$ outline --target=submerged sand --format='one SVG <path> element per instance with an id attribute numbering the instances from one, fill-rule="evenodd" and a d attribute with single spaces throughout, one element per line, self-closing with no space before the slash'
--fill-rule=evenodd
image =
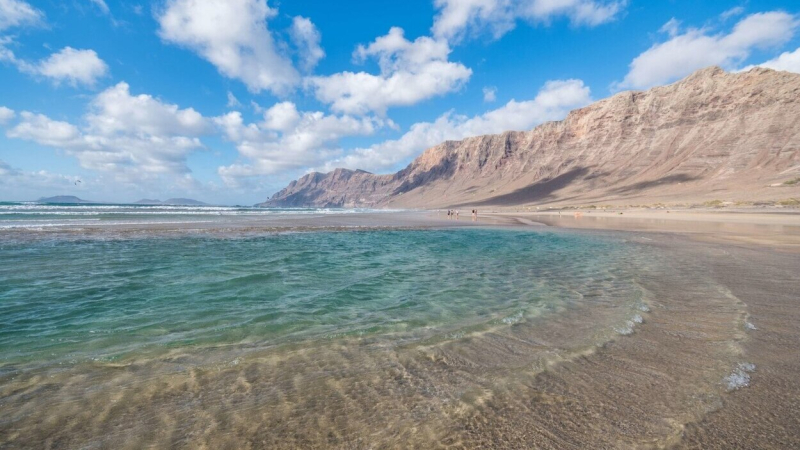
<path id="1" fill-rule="evenodd" d="M 708 448 L 800 448 L 800 385 L 796 382 L 800 369 L 800 276 L 800 213 L 793 211 L 756 212 L 752 211 L 679 210 L 639 211 L 620 210 L 609 212 L 584 211 L 576 215 L 576 211 L 499 213 L 493 216 L 512 222 L 587 230 L 615 230 L 649 240 L 669 252 L 679 252 L 697 264 L 698 274 L 712 273 L 731 299 L 739 304 L 744 323 L 744 333 L 735 338 L 742 363 L 724 380 L 731 385 L 709 410 L 697 419 L 681 424 L 671 438 L 648 443 L 640 442 L 633 447 Z M 689 317 L 673 334 L 654 326 L 655 315 L 646 325 L 637 330 L 637 339 L 621 342 L 619 348 L 606 348 L 591 357 L 597 365 L 619 357 L 627 361 L 638 362 L 695 352 L 704 357 L 702 348 L 713 338 L 708 335 L 695 335 L 698 339 L 687 339 L 703 316 Z M 680 296 L 698 306 L 703 313 L 719 312 L 719 306 L 687 285 L 663 292 L 662 304 L 669 309 Z M 652 351 L 660 356 L 642 354 L 636 351 L 636 341 L 652 343 Z M 675 374 L 691 371 L 695 364 L 675 359 Z M 632 406 L 631 412 L 647 408 L 643 403 Z M 620 395 L 620 399 L 630 399 L 631 391 Z M 680 383 L 683 376 L 676 375 L 675 382 Z"/>
<path id="2" fill-rule="evenodd" d="M 654 266 L 640 280 L 649 297 L 635 324 L 598 346 L 580 347 L 581 324 L 597 312 L 577 309 L 546 324 L 513 326 L 506 330 L 427 345 L 391 348 L 355 339 L 315 348 L 289 348 L 279 352 L 253 353 L 231 349 L 224 360 L 198 367 L 192 355 L 178 354 L 158 361 L 90 367 L 79 373 L 54 374 L 50 379 L 0 374 L 0 448 L 79 448 L 91 443 L 110 448 L 172 447 L 197 448 L 800 448 L 800 348 L 800 282 L 797 219 L 786 215 L 730 219 L 717 215 L 700 219 L 609 215 L 508 214 L 483 215 L 477 224 L 462 216 L 457 223 L 439 212 L 408 212 L 404 213 L 292 219 L 218 227 L 102 227 L 76 230 L 6 231 L 10 236 L 144 236 L 177 233 L 253 233 L 333 229 L 337 230 L 463 226 L 571 227 L 564 233 L 610 233 L 651 249 L 671 264 Z M 559 346 L 571 351 L 553 353 Z"/>

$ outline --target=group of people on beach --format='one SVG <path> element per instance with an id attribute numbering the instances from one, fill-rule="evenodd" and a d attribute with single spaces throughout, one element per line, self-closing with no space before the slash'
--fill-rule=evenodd
<path id="1" fill-rule="evenodd" d="M 452 219 L 459 220 L 459 210 L 449 210 L 447 211 L 448 219 Z M 477 221 L 478 216 L 478 212 L 476 208 L 471 211 L 472 215 L 472 221 Z"/>

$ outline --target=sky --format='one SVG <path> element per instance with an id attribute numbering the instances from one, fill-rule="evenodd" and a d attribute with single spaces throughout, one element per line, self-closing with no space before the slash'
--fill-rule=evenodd
<path id="1" fill-rule="evenodd" d="M 543 122 L 563 119 L 569 111 L 624 90 L 640 90 L 671 83 L 701 68 L 716 64 L 729 71 L 747 70 L 755 65 L 800 73 L 800 4 L 795 0 L 732 1 L 660 0 L 345 0 L 153 0 L 0 0 L 0 201 L 31 200 L 53 195 L 74 195 L 95 201 L 130 202 L 143 198 L 189 197 L 215 204 L 251 204 L 263 201 L 290 181 L 312 171 L 327 171 L 341 167 L 388 174 L 402 168 L 426 149 L 443 141 L 512 130 L 528 130 Z"/>

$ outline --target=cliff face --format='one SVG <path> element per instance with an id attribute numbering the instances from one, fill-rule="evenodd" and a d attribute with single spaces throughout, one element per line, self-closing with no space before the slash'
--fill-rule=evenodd
<path id="1" fill-rule="evenodd" d="M 366 172 L 338 169 L 327 174 L 313 173 L 293 182 L 260 206 L 432 207 L 539 204 L 638 203 L 722 200 L 766 200 L 800 196 L 800 185 L 769 187 L 800 176 L 800 75 L 758 68 L 745 73 L 728 74 L 718 67 L 701 70 L 677 83 L 643 92 L 623 92 L 570 113 L 564 121 L 545 123 L 528 132 L 512 132 L 445 142 L 427 150 L 407 167 L 394 175 L 374 175 Z"/>
<path id="2" fill-rule="evenodd" d="M 320 206 L 353 207 L 375 206 L 384 202 L 391 189 L 393 175 L 377 175 L 361 170 L 349 170 L 340 168 L 326 174 L 316 172 L 308 174 L 292 182 L 266 202 L 255 206 L 278 206 L 287 207 Z"/>

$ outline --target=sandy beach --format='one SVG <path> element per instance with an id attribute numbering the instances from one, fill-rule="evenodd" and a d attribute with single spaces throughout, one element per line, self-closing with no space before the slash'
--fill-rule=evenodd
<path id="1" fill-rule="evenodd" d="M 800 248 L 800 210 L 792 209 L 775 209 L 766 211 L 755 209 L 724 210 L 706 209 L 641 210 L 629 209 L 619 209 L 607 211 L 587 210 L 541 211 L 502 211 L 485 213 L 481 215 L 491 219 L 504 219 L 505 223 L 540 224 L 562 228 L 674 233 L 684 234 L 692 238 L 719 242 L 760 244 L 783 250 L 796 250 Z"/>

